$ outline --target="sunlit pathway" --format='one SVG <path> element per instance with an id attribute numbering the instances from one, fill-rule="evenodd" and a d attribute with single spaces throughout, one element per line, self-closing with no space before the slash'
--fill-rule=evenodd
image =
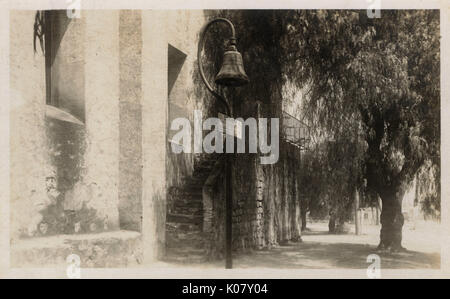
<path id="1" fill-rule="evenodd" d="M 309 231 L 305 232 L 302 243 L 293 243 L 285 246 L 281 246 L 268 250 L 239 255 L 234 260 L 235 268 L 310 269 L 331 269 L 335 268 L 364 269 L 369 265 L 366 260 L 368 255 L 375 253 L 381 257 L 381 266 L 385 269 L 427 269 L 432 268 L 436 269 L 440 267 L 440 252 L 438 240 L 430 238 L 434 234 L 426 233 L 431 230 L 435 231 L 439 226 L 433 223 L 419 223 L 413 231 L 410 225 L 404 225 L 404 245 L 409 251 L 395 254 L 377 252 L 376 247 L 379 240 L 379 227 L 375 226 L 365 227 L 362 235 L 356 236 L 351 230 L 349 234 L 333 235 L 327 233 L 327 222 L 309 224 Z"/>

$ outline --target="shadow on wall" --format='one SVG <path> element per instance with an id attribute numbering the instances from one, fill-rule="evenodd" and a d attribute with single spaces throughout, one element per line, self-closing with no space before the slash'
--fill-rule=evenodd
<path id="1" fill-rule="evenodd" d="M 36 211 L 26 231 L 21 232 L 22 237 L 44 236 L 49 235 L 94 232 L 108 230 L 107 217 L 99 217 L 95 208 L 91 204 L 91 200 L 100 195 L 94 181 L 86 185 L 83 180 L 84 172 L 84 155 L 86 147 L 86 135 L 84 127 L 73 123 L 47 118 L 46 125 L 48 164 L 47 174 L 45 179 L 46 197 L 33 199 L 34 207 Z M 36 192 L 33 196 L 38 196 Z"/>

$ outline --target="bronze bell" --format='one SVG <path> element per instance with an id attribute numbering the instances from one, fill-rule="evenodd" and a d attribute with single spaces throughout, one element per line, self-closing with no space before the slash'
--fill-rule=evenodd
<path id="1" fill-rule="evenodd" d="M 222 66 L 220 70 L 215 79 L 215 82 L 220 85 L 237 87 L 249 83 L 249 79 L 245 72 L 243 64 L 242 56 L 237 50 L 232 41 L 227 50 L 224 54 Z"/>

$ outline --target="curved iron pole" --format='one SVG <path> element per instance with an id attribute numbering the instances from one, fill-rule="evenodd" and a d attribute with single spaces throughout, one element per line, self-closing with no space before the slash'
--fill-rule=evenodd
<path id="1" fill-rule="evenodd" d="M 225 234 L 225 269 L 232 269 L 232 197 L 232 185 L 231 181 L 232 177 L 232 157 L 230 154 L 226 160 L 226 201 Z M 231 29 L 232 36 L 228 41 L 234 45 L 236 40 L 235 35 L 235 30 L 233 24 L 228 19 L 222 18 L 217 18 L 210 21 L 202 27 L 198 46 L 197 59 L 199 70 L 202 80 L 208 89 L 224 106 L 226 110 L 226 114 L 230 117 L 232 117 L 231 110 L 228 103 L 224 97 L 214 90 L 207 80 L 204 73 L 201 61 L 201 54 L 205 44 L 205 33 L 212 24 L 219 22 L 224 22 L 228 24 Z"/>
<path id="2" fill-rule="evenodd" d="M 201 61 L 201 54 L 203 50 L 205 43 L 205 34 L 210 26 L 215 23 L 224 22 L 230 26 L 231 32 L 230 43 L 234 44 L 236 39 L 235 36 L 235 30 L 233 24 L 228 19 L 222 18 L 217 18 L 210 21 L 201 28 L 200 37 L 198 45 L 197 59 L 199 70 L 202 80 L 206 86 L 209 91 L 223 104 L 226 110 L 226 114 L 232 117 L 230 108 L 228 103 L 224 97 L 214 90 L 207 80 L 204 73 L 203 67 Z"/>

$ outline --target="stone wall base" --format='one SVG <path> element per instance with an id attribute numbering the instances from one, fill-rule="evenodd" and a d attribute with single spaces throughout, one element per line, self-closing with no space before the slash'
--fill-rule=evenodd
<path id="1" fill-rule="evenodd" d="M 77 254 L 80 258 L 80 268 L 127 267 L 137 266 L 142 263 L 141 233 L 130 231 L 114 231 L 94 234 L 72 235 L 62 235 L 47 237 L 20 240 L 11 245 L 11 267 L 16 268 L 29 267 L 54 268 L 68 265 L 66 259 L 70 254 Z"/>

